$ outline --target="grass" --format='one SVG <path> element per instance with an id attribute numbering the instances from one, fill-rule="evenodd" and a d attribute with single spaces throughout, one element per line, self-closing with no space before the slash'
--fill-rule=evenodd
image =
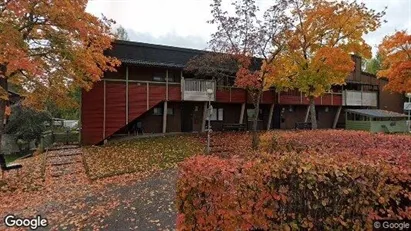
<path id="1" fill-rule="evenodd" d="M 189 136 L 169 136 L 165 137 L 147 138 L 114 143 L 103 146 L 84 147 L 83 149 L 87 171 L 90 178 L 94 179 L 134 172 L 143 172 L 150 171 L 154 169 L 162 169 L 171 168 L 175 166 L 186 158 L 203 152 L 204 144 L 197 137 Z"/>
<path id="2" fill-rule="evenodd" d="M 9 164 L 15 161 L 20 158 L 28 155 L 33 153 L 33 151 L 31 150 L 26 150 L 28 151 L 23 151 L 16 153 L 15 153 L 8 155 L 4 155 L 5 159 L 7 164 Z"/>

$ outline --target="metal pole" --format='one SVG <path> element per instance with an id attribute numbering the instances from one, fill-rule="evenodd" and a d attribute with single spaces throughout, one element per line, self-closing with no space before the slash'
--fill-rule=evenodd
<path id="1" fill-rule="evenodd" d="M 207 138 L 207 154 L 210 154 L 210 137 L 211 125 L 211 121 L 210 123 L 211 119 L 211 96 L 209 96 L 208 107 L 208 121 Z"/>

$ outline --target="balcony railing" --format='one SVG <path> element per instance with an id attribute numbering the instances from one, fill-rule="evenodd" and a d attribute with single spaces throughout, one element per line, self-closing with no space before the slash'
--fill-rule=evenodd
<path id="1" fill-rule="evenodd" d="M 279 92 L 278 95 L 278 102 L 279 104 L 300 105 L 309 105 L 309 99 L 301 92 L 297 90 L 290 90 L 286 92 Z M 328 92 L 330 93 L 326 93 L 322 96 L 315 98 L 315 104 L 317 105 L 332 106 L 341 106 L 342 104 L 342 93 L 336 92 Z"/>
<path id="2" fill-rule="evenodd" d="M 207 101 L 209 100 L 209 96 L 207 93 L 207 89 L 211 89 L 213 90 L 213 94 L 212 94 L 210 99 L 211 101 L 215 101 L 216 97 L 216 83 L 214 80 L 192 79 L 188 79 L 182 78 L 181 81 L 182 100 L 189 101 Z"/>
<path id="3" fill-rule="evenodd" d="M 376 92 L 366 92 L 350 90 L 345 90 L 343 93 L 343 105 L 346 106 L 364 106 L 377 107 L 378 105 L 378 93 Z"/>

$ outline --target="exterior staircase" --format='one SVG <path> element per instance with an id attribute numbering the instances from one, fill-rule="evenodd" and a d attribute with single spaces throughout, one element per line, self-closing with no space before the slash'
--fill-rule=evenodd
<path id="1" fill-rule="evenodd" d="M 119 82 L 101 81 L 96 83 L 92 89 L 88 92 L 82 91 L 82 110 L 81 120 L 82 124 L 81 137 L 81 141 L 83 145 L 95 145 L 101 143 L 108 138 L 134 120 L 141 116 L 152 108 L 166 100 L 166 89 L 164 86 L 151 83 L 131 83 Z M 171 91 L 177 90 L 170 87 Z"/>

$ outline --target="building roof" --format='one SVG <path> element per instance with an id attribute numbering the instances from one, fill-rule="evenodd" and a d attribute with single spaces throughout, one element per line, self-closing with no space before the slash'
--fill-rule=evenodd
<path id="1" fill-rule="evenodd" d="M 190 59 L 196 56 L 206 53 L 207 51 L 203 50 L 199 50 L 193 49 L 151 44 L 146 43 L 117 40 L 113 44 L 113 48 L 107 52 L 108 55 L 116 57 L 124 63 L 129 64 L 148 66 L 164 67 L 171 68 L 183 68 Z"/>
<path id="2" fill-rule="evenodd" d="M 118 58 L 121 62 L 126 64 L 168 68 L 174 68 L 181 69 L 185 68 L 187 63 L 193 58 L 208 53 L 217 53 L 211 51 L 177 47 L 162 45 L 151 44 L 139 42 L 116 40 L 113 44 L 112 50 L 105 51 L 107 55 Z M 261 65 L 262 60 L 258 58 L 255 58 L 252 67 L 258 70 Z M 231 71 L 230 69 L 225 71 Z"/>
<path id="3" fill-rule="evenodd" d="M 407 115 L 395 112 L 377 109 L 347 109 L 344 111 L 353 113 L 370 117 L 379 118 L 407 118 Z"/>

